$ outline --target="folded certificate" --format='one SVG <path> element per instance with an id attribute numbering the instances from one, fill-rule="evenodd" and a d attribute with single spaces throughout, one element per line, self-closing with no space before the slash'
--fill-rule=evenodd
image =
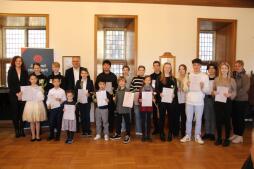
<path id="1" fill-rule="evenodd" d="M 162 97 L 161 102 L 168 103 L 172 103 L 173 99 L 173 97 L 174 89 L 170 88 L 163 88 L 162 95 Z"/>
<path id="2" fill-rule="evenodd" d="M 64 105 L 64 112 L 63 119 L 68 120 L 75 120 L 75 105 Z"/>
<path id="3" fill-rule="evenodd" d="M 77 102 L 84 104 L 89 102 L 88 101 L 87 97 L 88 91 L 83 89 L 78 89 L 78 95 Z"/>
<path id="4" fill-rule="evenodd" d="M 107 99 L 107 95 L 105 89 L 104 91 L 100 91 L 96 92 L 96 98 L 98 107 L 100 107 L 108 105 L 108 102 L 106 101 Z"/>
<path id="5" fill-rule="evenodd" d="M 124 97 L 123 103 L 123 107 L 127 107 L 132 108 L 133 106 L 134 97 L 134 93 L 130 92 L 125 92 Z"/>
<path id="6" fill-rule="evenodd" d="M 228 98 L 224 96 L 224 94 L 229 92 L 229 88 L 227 87 L 218 86 L 217 89 L 217 93 L 215 97 L 215 101 L 219 102 L 226 103 L 227 99 Z"/>
<path id="7" fill-rule="evenodd" d="M 153 92 L 142 92 L 142 107 L 151 107 L 152 105 L 152 100 L 153 96 L 152 95 Z"/>

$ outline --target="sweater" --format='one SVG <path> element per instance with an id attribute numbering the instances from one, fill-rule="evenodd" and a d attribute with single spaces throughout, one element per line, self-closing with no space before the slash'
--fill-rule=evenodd
<path id="1" fill-rule="evenodd" d="M 239 73 L 235 72 L 234 71 L 233 76 L 236 82 L 237 90 L 237 94 L 235 98 L 236 101 L 248 101 L 248 93 L 250 86 L 250 79 L 247 74 L 246 74 L 244 70 L 243 72 Z"/>
<path id="2" fill-rule="evenodd" d="M 119 114 L 124 114 L 131 113 L 131 108 L 125 107 L 123 107 L 123 104 L 125 92 L 126 92 L 130 91 L 126 88 L 122 89 L 118 88 L 118 90 L 117 90 L 115 95 L 116 99 L 115 101 L 116 103 L 116 112 Z"/>
<path id="3" fill-rule="evenodd" d="M 215 92 L 216 91 L 218 86 L 226 87 L 229 88 L 229 93 L 231 93 L 231 95 L 230 99 L 233 100 L 236 96 L 236 83 L 234 79 L 232 78 L 229 80 L 231 81 L 221 80 L 217 77 L 216 79 L 215 77 L 214 84 L 213 88 Z"/>

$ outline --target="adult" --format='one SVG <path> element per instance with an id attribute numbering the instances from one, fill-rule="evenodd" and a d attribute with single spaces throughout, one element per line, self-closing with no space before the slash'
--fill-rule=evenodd
<path id="1" fill-rule="evenodd" d="M 241 60 L 237 60 L 235 64 L 235 70 L 233 73 L 233 78 L 235 79 L 237 87 L 237 94 L 233 102 L 232 122 L 233 126 L 233 136 L 229 139 L 233 142 L 232 143 L 238 144 L 236 143 L 242 143 L 243 141 L 243 136 L 245 125 L 244 119 L 245 115 L 248 110 L 248 105 L 249 107 L 248 100 L 248 93 L 250 86 L 250 79 L 246 73 L 245 69 L 244 68 L 244 62 Z"/>
<path id="2" fill-rule="evenodd" d="M 20 87 L 28 85 L 28 73 L 26 69 L 25 68 L 24 63 L 22 57 L 18 56 L 16 56 L 12 59 L 11 64 L 11 66 L 8 71 L 8 78 L 9 96 L 11 108 L 11 112 L 13 117 L 13 123 L 15 130 L 15 134 L 16 138 L 22 136 L 24 137 L 25 135 L 23 127 L 24 127 L 24 124 L 22 119 L 25 102 L 21 101 L 21 91 Z"/>
<path id="3" fill-rule="evenodd" d="M 110 70 L 111 66 L 111 62 L 108 60 L 104 60 L 102 64 L 103 70 L 103 72 L 99 74 L 96 78 L 95 85 L 95 89 L 98 90 L 99 90 L 99 88 L 98 83 L 101 81 L 105 81 L 106 83 L 106 89 L 111 95 L 112 97 L 115 93 L 115 90 L 116 92 L 118 86 L 117 81 L 117 76 Z M 115 105 L 113 101 L 111 102 L 109 102 L 108 108 L 109 112 L 108 116 L 109 126 L 109 132 L 111 133 L 113 132 L 114 122 L 114 115 Z"/>
<path id="4" fill-rule="evenodd" d="M 159 61 L 154 61 L 153 64 L 153 68 L 154 72 L 150 75 L 151 77 L 152 82 L 152 86 L 156 93 L 156 89 L 158 88 L 159 81 L 160 81 L 161 72 L 161 68 L 160 64 L 161 65 Z M 153 101 L 153 121 L 154 131 L 151 133 L 154 135 L 159 133 L 159 127 L 158 120 L 159 122 L 158 113 L 158 109 L 156 105 L 157 104 L 158 106 L 158 100 L 159 95 L 157 94 L 156 94 L 155 97 L 155 104 Z"/>

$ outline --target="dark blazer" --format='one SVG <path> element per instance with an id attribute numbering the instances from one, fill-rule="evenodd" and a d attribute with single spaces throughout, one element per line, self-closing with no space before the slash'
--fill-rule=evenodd
<path id="1" fill-rule="evenodd" d="M 48 91 L 54 87 L 52 83 L 52 79 L 55 77 L 59 77 L 61 81 L 60 87 L 65 90 L 65 77 L 60 74 L 62 73 L 57 74 L 59 75 L 54 75 L 54 73 L 52 73 L 52 74 L 48 76 L 48 80 L 49 82 L 47 87 L 47 91 Z"/>
<path id="2" fill-rule="evenodd" d="M 65 73 L 65 84 L 66 90 L 74 90 L 75 88 L 75 80 L 73 71 L 73 67 L 68 69 L 67 69 Z M 80 71 L 83 70 L 84 70 L 87 68 L 81 67 L 80 66 Z M 79 80 L 81 79 L 80 72 L 79 74 Z"/>
<path id="3" fill-rule="evenodd" d="M 20 86 L 24 86 L 28 85 L 28 72 L 25 70 L 21 70 L 20 80 L 19 81 L 18 75 L 16 71 L 16 69 L 11 67 L 8 71 L 8 81 L 9 93 L 12 94 L 16 96 L 16 93 L 20 92 Z"/>
<path id="4" fill-rule="evenodd" d="M 87 80 L 86 91 L 87 89 L 90 95 L 88 98 L 88 102 L 91 103 L 92 101 L 92 96 L 94 91 L 94 87 L 93 82 L 89 77 Z M 83 89 L 83 85 L 81 80 L 78 80 L 75 86 L 75 100 L 77 100 L 78 93 L 78 89 Z"/>

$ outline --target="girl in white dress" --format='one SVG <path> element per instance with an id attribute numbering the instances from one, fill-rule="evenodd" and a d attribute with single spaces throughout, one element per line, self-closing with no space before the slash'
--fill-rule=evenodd
<path id="1" fill-rule="evenodd" d="M 33 74 L 32 73 L 29 77 L 29 81 L 31 85 L 31 90 L 36 91 L 37 92 L 33 92 L 31 91 L 31 93 L 37 93 L 33 95 L 33 100 L 30 101 L 26 101 L 26 102 L 23 114 L 23 121 L 26 121 L 30 123 L 31 133 L 32 133 L 32 137 L 31 141 L 41 141 L 40 134 L 40 122 L 46 120 L 46 112 L 45 107 L 43 102 L 44 98 L 43 89 L 39 86 L 37 84 L 37 77 Z"/>

